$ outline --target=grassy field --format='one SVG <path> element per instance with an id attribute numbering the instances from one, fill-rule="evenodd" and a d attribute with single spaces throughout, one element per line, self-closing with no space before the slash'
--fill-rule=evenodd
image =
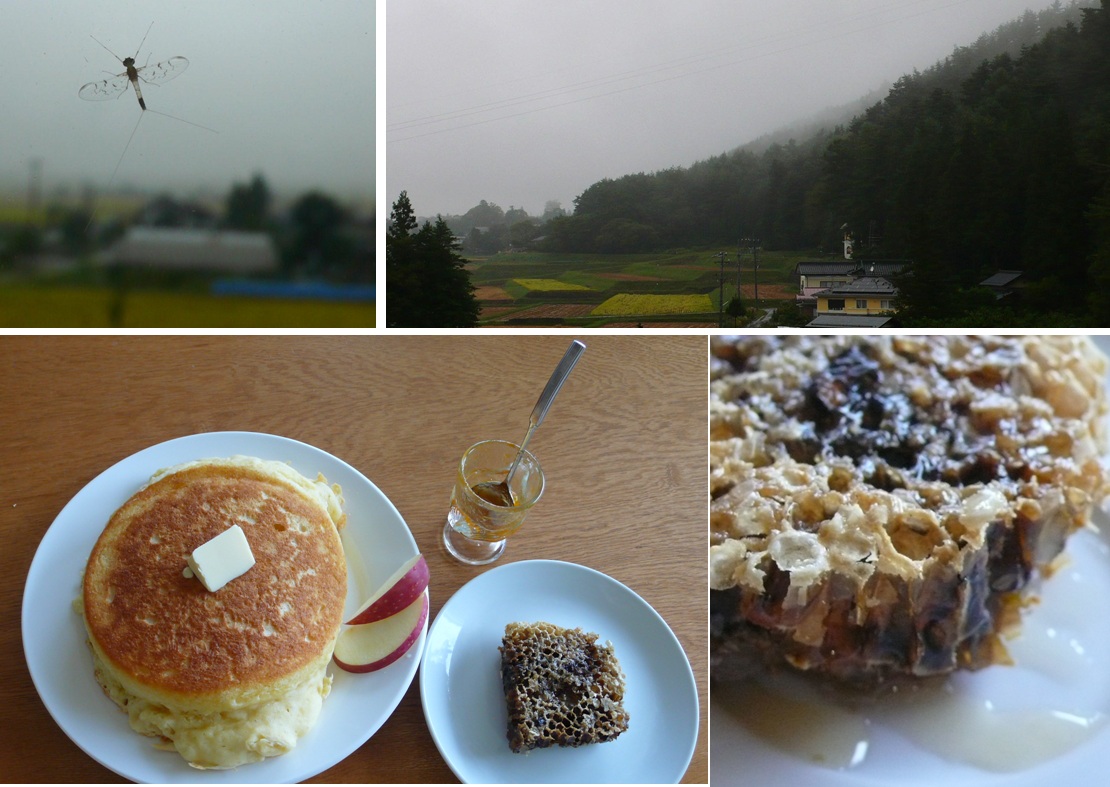
<path id="1" fill-rule="evenodd" d="M 127 292 L 121 300 L 107 287 L 83 287 L 12 285 L 0 285 L 0 327 L 13 328 L 57 327 L 62 328 L 158 328 L 181 327 L 214 328 L 296 327 L 349 328 L 375 326 L 375 305 L 371 303 L 342 303 L 319 301 L 226 297 L 191 292 L 177 293 L 153 290 L 135 290 Z M 113 326 L 113 313 L 120 321 Z"/>
<path id="2" fill-rule="evenodd" d="M 716 325 L 721 297 L 720 268 L 715 249 L 679 249 L 651 254 L 615 255 L 589 255 L 518 252 L 472 258 L 467 264 L 482 307 L 481 324 L 487 326 L 524 325 L 561 325 L 569 327 L 599 327 L 632 324 L 703 327 Z M 769 306 L 792 299 L 797 291 L 793 271 L 797 261 L 815 259 L 813 255 L 797 252 L 765 252 L 761 254 L 758 276 L 760 306 Z M 725 266 L 723 296 L 726 303 L 736 294 L 736 249 L 732 249 Z M 755 305 L 754 278 L 750 256 L 745 258 L 741 275 L 744 304 Z"/>

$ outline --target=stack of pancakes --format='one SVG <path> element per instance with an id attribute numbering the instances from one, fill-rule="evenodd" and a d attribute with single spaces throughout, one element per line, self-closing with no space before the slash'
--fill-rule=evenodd
<path id="1" fill-rule="evenodd" d="M 322 479 L 310 481 L 285 464 L 244 457 L 195 461 L 159 472 L 112 516 L 88 559 L 83 590 L 83 610 L 97 678 L 105 691 L 128 714 L 133 730 L 157 738 L 159 747 L 176 750 L 197 768 L 228 768 L 285 753 L 314 725 L 332 683 L 326 671 L 340 629 L 346 592 L 346 565 L 338 530 L 345 522 L 339 490 Z M 215 592 L 209 592 L 198 579 L 186 576 L 186 555 L 235 524 L 242 528 L 257 562 L 253 567 Z"/>

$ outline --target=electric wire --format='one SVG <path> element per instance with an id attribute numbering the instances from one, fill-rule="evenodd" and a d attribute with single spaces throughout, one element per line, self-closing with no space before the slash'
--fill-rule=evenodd
<path id="1" fill-rule="evenodd" d="M 507 109 L 609 85 L 617 84 L 628 79 L 670 70 L 681 66 L 719 58 L 722 52 L 732 52 L 754 49 L 753 43 L 731 47 L 720 52 L 691 56 L 582 82 L 444 113 L 394 123 L 387 126 L 387 131 L 402 133 L 420 128 L 485 114 L 491 111 Z M 418 139 L 560 108 L 587 101 L 591 101 L 724 69 L 763 58 L 794 51 L 811 45 L 810 41 L 801 41 L 774 50 L 751 54 L 747 56 L 605 91 L 511 113 L 450 125 L 446 127 L 395 138 L 389 141 L 393 143 Z M 966 4 L 973 0 L 954 0 L 943 5 L 922 10 L 917 2 L 884 6 L 883 10 L 913 6 L 919 9 L 915 12 L 867 26 L 852 28 L 833 35 L 823 34 L 823 40 L 836 39 L 857 35 L 892 24 Z M 788 38 L 797 39 L 798 32 L 767 37 L 766 41 L 772 42 Z"/>
<path id="2" fill-rule="evenodd" d="M 809 26 L 767 35 L 739 44 L 735 44 L 704 53 L 673 58 L 656 65 L 623 71 L 609 76 L 630 76 L 644 70 L 656 70 L 669 66 L 678 66 L 689 61 L 710 59 L 733 51 L 746 49 L 807 33 L 828 30 L 831 25 L 839 25 L 870 16 L 876 16 L 891 10 L 920 6 L 920 0 L 900 0 L 893 3 L 844 15 L 833 22 L 822 20 Z M 530 83 L 539 78 L 562 73 L 575 73 L 585 66 L 592 67 L 617 59 L 610 57 L 588 63 L 578 63 L 575 67 L 529 76 L 522 76 L 506 81 L 484 84 L 482 88 L 477 88 L 461 93 L 456 92 L 446 96 L 413 99 L 391 103 L 391 113 L 410 106 L 448 98 L 456 99 L 461 96 L 522 83 Z M 572 88 L 594 81 L 603 81 L 610 77 L 599 77 L 592 80 L 574 83 L 562 87 Z M 390 124 L 391 127 L 425 119 L 417 117 L 411 121 Z M 540 93 L 557 92 L 564 88 L 555 87 Z M 489 104 L 500 104 L 504 101 L 496 101 Z M 443 115 L 454 114 L 450 112 Z"/>

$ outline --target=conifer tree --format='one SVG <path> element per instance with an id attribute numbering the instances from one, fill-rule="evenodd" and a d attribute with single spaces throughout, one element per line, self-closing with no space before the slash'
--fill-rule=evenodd
<path id="1" fill-rule="evenodd" d="M 387 327 L 475 327 L 480 310 L 464 260 L 458 252 L 459 247 L 447 223 L 440 217 L 417 230 L 418 223 L 407 192 L 402 192 L 392 207 L 386 241 L 386 293 Z"/>

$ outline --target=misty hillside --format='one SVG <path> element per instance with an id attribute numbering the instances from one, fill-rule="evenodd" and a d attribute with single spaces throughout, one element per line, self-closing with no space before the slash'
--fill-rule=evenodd
<path id="1" fill-rule="evenodd" d="M 589 252 L 642 251 L 669 247 L 735 243 L 740 236 L 760 238 L 768 249 L 839 249 L 839 228 L 854 215 L 835 190 L 830 190 L 827 155 L 833 139 L 851 139 L 874 132 L 876 124 L 911 93 L 925 95 L 937 91 L 957 99 L 962 85 L 982 65 L 999 57 L 1010 58 L 1042 42 L 1047 31 L 1067 29 L 1071 15 L 1081 16 L 1082 8 L 1057 6 L 1037 14 L 1030 12 L 968 46 L 957 48 L 949 57 L 924 71 L 901 77 L 884 98 L 842 124 L 823 125 L 809 133 L 766 144 L 758 141 L 684 167 L 601 180 L 576 197 L 574 215 L 551 226 L 550 250 Z M 891 167 L 904 150 L 892 147 L 874 153 L 882 158 L 877 167 Z M 880 215 L 864 215 L 858 231 L 881 219 Z M 915 125 L 928 121 L 924 114 L 906 119 Z M 1049 25 L 1052 19 L 1063 21 L 1064 27 Z"/>
<path id="2" fill-rule="evenodd" d="M 596 190 L 607 194 L 621 189 L 667 191 L 670 183 L 680 190 L 697 193 L 699 180 L 729 181 L 746 193 L 736 206 L 721 206 L 722 226 L 715 230 L 712 222 L 701 228 L 689 226 L 691 219 L 680 206 L 651 233 L 646 231 L 633 244 L 637 250 L 675 244 L 665 241 L 677 232 L 696 244 L 734 242 L 740 233 L 762 237 L 772 246 L 794 247 L 814 245 L 809 237 L 790 232 L 784 236 L 751 212 L 764 201 L 763 188 L 772 168 L 779 169 L 788 161 L 807 169 L 811 180 L 818 175 L 818 162 L 800 163 L 798 157 L 810 159 L 820 156 L 834 133 L 842 133 L 852 120 L 883 101 L 891 86 L 890 82 L 847 104 L 824 108 L 803 119 L 734 148 L 727 153 L 684 167 L 677 167 L 647 175 L 641 173 L 598 183 L 577 200 L 576 216 L 588 217 Z M 980 63 L 1003 54 L 1018 56 L 1022 49 L 1040 41 L 1048 30 L 1081 20 L 1081 6 L 1077 0 L 1068 5 L 1058 4 L 1039 12 L 1028 11 L 1019 18 L 981 35 L 974 43 L 956 48 L 947 58 L 913 78 L 948 89 L 967 78 Z M 544 234 L 539 230 L 529 232 L 523 223 L 539 225 L 565 213 L 557 202 L 547 203 L 543 216 L 531 216 L 523 210 L 483 200 L 467 212 L 443 217 L 469 253 L 490 253 Z M 589 228 L 580 231 L 566 222 L 560 229 L 563 236 L 552 240 L 558 250 L 611 251 L 626 248 L 628 238 L 604 236 Z M 600 211 L 612 218 L 635 219 L 633 210 L 622 214 L 618 205 L 607 205 Z M 667 225 L 684 225 L 688 232 L 667 230 Z M 514 224 L 519 226 L 515 234 L 509 233 Z M 769 223 L 783 225 L 782 218 Z M 798 205 L 787 213 L 801 211 Z M 418 217 L 421 224 L 430 217 Z"/>
<path id="3" fill-rule="evenodd" d="M 973 44 L 956 47 L 950 55 L 925 71 L 924 78 L 933 81 L 933 86 L 952 89 L 969 76 L 982 62 L 1004 54 L 1017 58 L 1023 49 L 1039 42 L 1050 29 L 1081 22 L 1083 8 L 1092 6 L 1091 0 L 1073 0 L 1067 6 L 1058 1 L 1051 7 L 1038 12 L 1028 10 L 1020 17 L 1002 25 L 991 32 L 982 34 Z M 805 140 L 831 129 L 847 125 L 856 117 L 884 98 L 892 84 L 888 82 L 856 100 L 842 105 L 829 107 L 740 146 L 734 150 L 760 154 L 776 143 L 782 145 L 792 140 Z"/>
<path id="4" fill-rule="evenodd" d="M 904 313 L 906 320 L 944 320 L 990 304 L 962 302 L 962 295 L 999 268 L 1024 271 L 1039 310 L 1066 323 L 1088 306 L 1095 310 L 1094 324 L 1110 324 L 1110 294 L 1101 291 L 1110 281 L 1110 67 L 1110 0 L 1101 0 L 1101 8 L 1055 7 L 1039 14 L 1027 14 L 922 72 L 901 76 L 884 97 L 845 125 L 821 128 L 809 136 L 736 149 L 689 166 L 598 181 L 576 198 L 574 214 L 548 222 L 545 248 L 562 252 L 637 252 L 678 247 L 734 246 L 741 237 L 760 238 L 763 248 L 836 252 L 846 223 L 862 244 L 875 243 L 862 253 L 915 260 L 916 278 L 903 291 L 922 300 Z"/>

